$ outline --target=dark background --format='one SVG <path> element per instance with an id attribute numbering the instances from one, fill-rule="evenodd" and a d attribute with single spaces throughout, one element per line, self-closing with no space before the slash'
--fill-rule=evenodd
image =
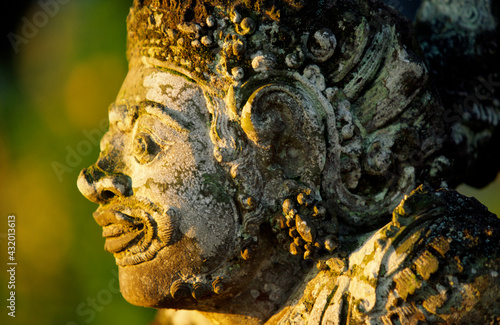
<path id="1" fill-rule="evenodd" d="M 100 228 L 90 216 L 97 206 L 82 197 L 76 187 L 76 179 L 81 169 L 95 162 L 99 152 L 97 140 L 104 131 L 100 126 L 100 121 L 106 122 L 107 106 L 113 101 L 127 70 L 125 54 L 126 27 L 125 20 L 132 1 L 110 0 L 106 1 L 90 0 L 81 1 L 45 0 L 60 5 L 46 21 L 40 20 L 39 25 L 15 51 L 8 37 L 12 33 L 21 36 L 25 35 L 26 21 L 32 22 L 43 9 L 38 1 L 7 1 L 2 5 L 0 24 L 0 259 L 2 268 L 6 266 L 7 216 L 15 213 L 17 235 L 16 258 L 18 263 L 16 275 L 16 319 L 7 317 L 8 310 L 4 305 L 7 298 L 7 272 L 0 270 L 1 299 L 0 324 L 72 325 L 81 324 L 146 324 L 154 318 L 155 310 L 131 306 L 117 293 L 116 266 L 111 255 L 104 251 Z M 481 192 L 462 187 L 463 193 L 476 196 L 495 213 L 500 213 L 498 196 L 500 186 L 498 181 Z M 403 1 L 387 1 L 411 19 L 420 1 L 415 0 Z"/>

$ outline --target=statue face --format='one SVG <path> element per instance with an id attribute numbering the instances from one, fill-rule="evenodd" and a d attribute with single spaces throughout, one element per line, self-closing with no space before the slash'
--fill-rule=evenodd
<path id="1" fill-rule="evenodd" d="M 101 141 L 101 152 L 97 163 L 81 171 L 78 182 L 79 189 L 89 200 L 101 204 L 94 214 L 95 221 L 103 227 L 103 235 L 106 239 L 105 249 L 113 254 L 120 269 L 120 282 L 122 294 L 130 303 L 154 307 L 168 305 L 174 291 L 171 283 L 204 281 L 209 283 L 217 268 L 233 253 L 238 221 L 238 215 L 231 196 L 225 191 L 232 186 L 227 184 L 226 173 L 222 171 L 213 156 L 213 146 L 209 134 L 209 117 L 203 92 L 196 84 L 177 74 L 144 65 L 139 60 L 131 61 L 129 73 L 116 100 L 109 110 L 110 128 Z"/>

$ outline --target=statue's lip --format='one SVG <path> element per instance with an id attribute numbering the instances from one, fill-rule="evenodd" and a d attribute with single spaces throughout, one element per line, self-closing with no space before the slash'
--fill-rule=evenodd
<path id="1" fill-rule="evenodd" d="M 161 248 L 170 244 L 174 229 L 174 220 L 176 217 L 175 211 L 171 209 L 165 212 L 157 205 L 145 198 L 135 197 L 121 200 L 105 205 L 101 205 L 93 214 L 95 220 L 103 229 L 102 234 L 106 239 L 104 250 L 114 254 L 115 258 L 117 264 L 122 266 L 138 264 L 152 259 Z"/>
<path id="2" fill-rule="evenodd" d="M 112 208 L 108 208 L 103 210 L 99 209 L 93 214 L 96 221 L 99 225 L 103 227 L 102 236 L 106 238 L 105 246 L 105 250 L 111 253 L 117 253 L 122 251 L 134 243 L 136 243 L 143 236 L 144 225 L 141 221 L 131 216 Z"/>
<path id="3" fill-rule="evenodd" d="M 100 208 L 93 213 L 93 216 L 95 220 L 101 227 L 105 227 L 111 225 L 115 225 L 134 226 L 141 222 L 137 219 L 131 216 L 120 211 L 118 211 L 122 209 L 111 207 L 102 209 Z"/>
<path id="4" fill-rule="evenodd" d="M 122 231 L 120 235 L 114 236 L 105 236 L 106 238 L 105 246 L 105 250 L 111 253 L 117 253 L 122 251 L 129 247 L 133 242 L 137 242 L 142 237 L 143 233 L 142 228 L 134 231 Z M 103 231 L 103 237 L 106 231 L 106 227 Z"/>

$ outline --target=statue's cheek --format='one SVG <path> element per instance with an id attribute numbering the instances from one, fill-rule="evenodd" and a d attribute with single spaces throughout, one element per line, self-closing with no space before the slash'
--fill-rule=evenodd
<path id="1" fill-rule="evenodd" d="M 236 220 L 235 209 L 229 202 L 219 202 L 217 198 L 213 196 L 205 196 L 201 193 L 198 193 L 193 196 L 193 200 L 187 202 L 187 206 L 182 211 L 182 216 L 179 222 L 179 230 L 185 236 L 195 241 L 199 254 L 203 255 L 210 267 L 214 267 L 223 260 L 231 249 L 231 245 L 235 239 L 236 229 L 235 218 Z"/>

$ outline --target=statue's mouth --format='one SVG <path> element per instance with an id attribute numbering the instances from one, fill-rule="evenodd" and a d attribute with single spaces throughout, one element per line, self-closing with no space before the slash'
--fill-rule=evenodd
<path id="1" fill-rule="evenodd" d="M 140 240 L 144 234 L 144 224 L 136 219 L 119 211 L 110 209 L 111 210 L 105 210 L 103 213 L 95 212 L 94 217 L 103 228 L 102 236 L 106 238 L 105 250 L 111 253 L 118 253 L 126 249 L 131 244 Z"/>
<path id="2" fill-rule="evenodd" d="M 169 244 L 173 229 L 171 217 L 166 213 L 162 213 L 158 207 L 150 203 L 145 204 L 139 200 L 134 199 L 127 202 L 120 202 L 116 204 L 111 204 L 99 207 L 93 214 L 94 218 L 99 225 L 103 227 L 102 235 L 106 238 L 105 246 L 105 250 L 115 255 L 117 265 L 133 265 L 150 260 L 155 257 L 158 251 Z"/>

